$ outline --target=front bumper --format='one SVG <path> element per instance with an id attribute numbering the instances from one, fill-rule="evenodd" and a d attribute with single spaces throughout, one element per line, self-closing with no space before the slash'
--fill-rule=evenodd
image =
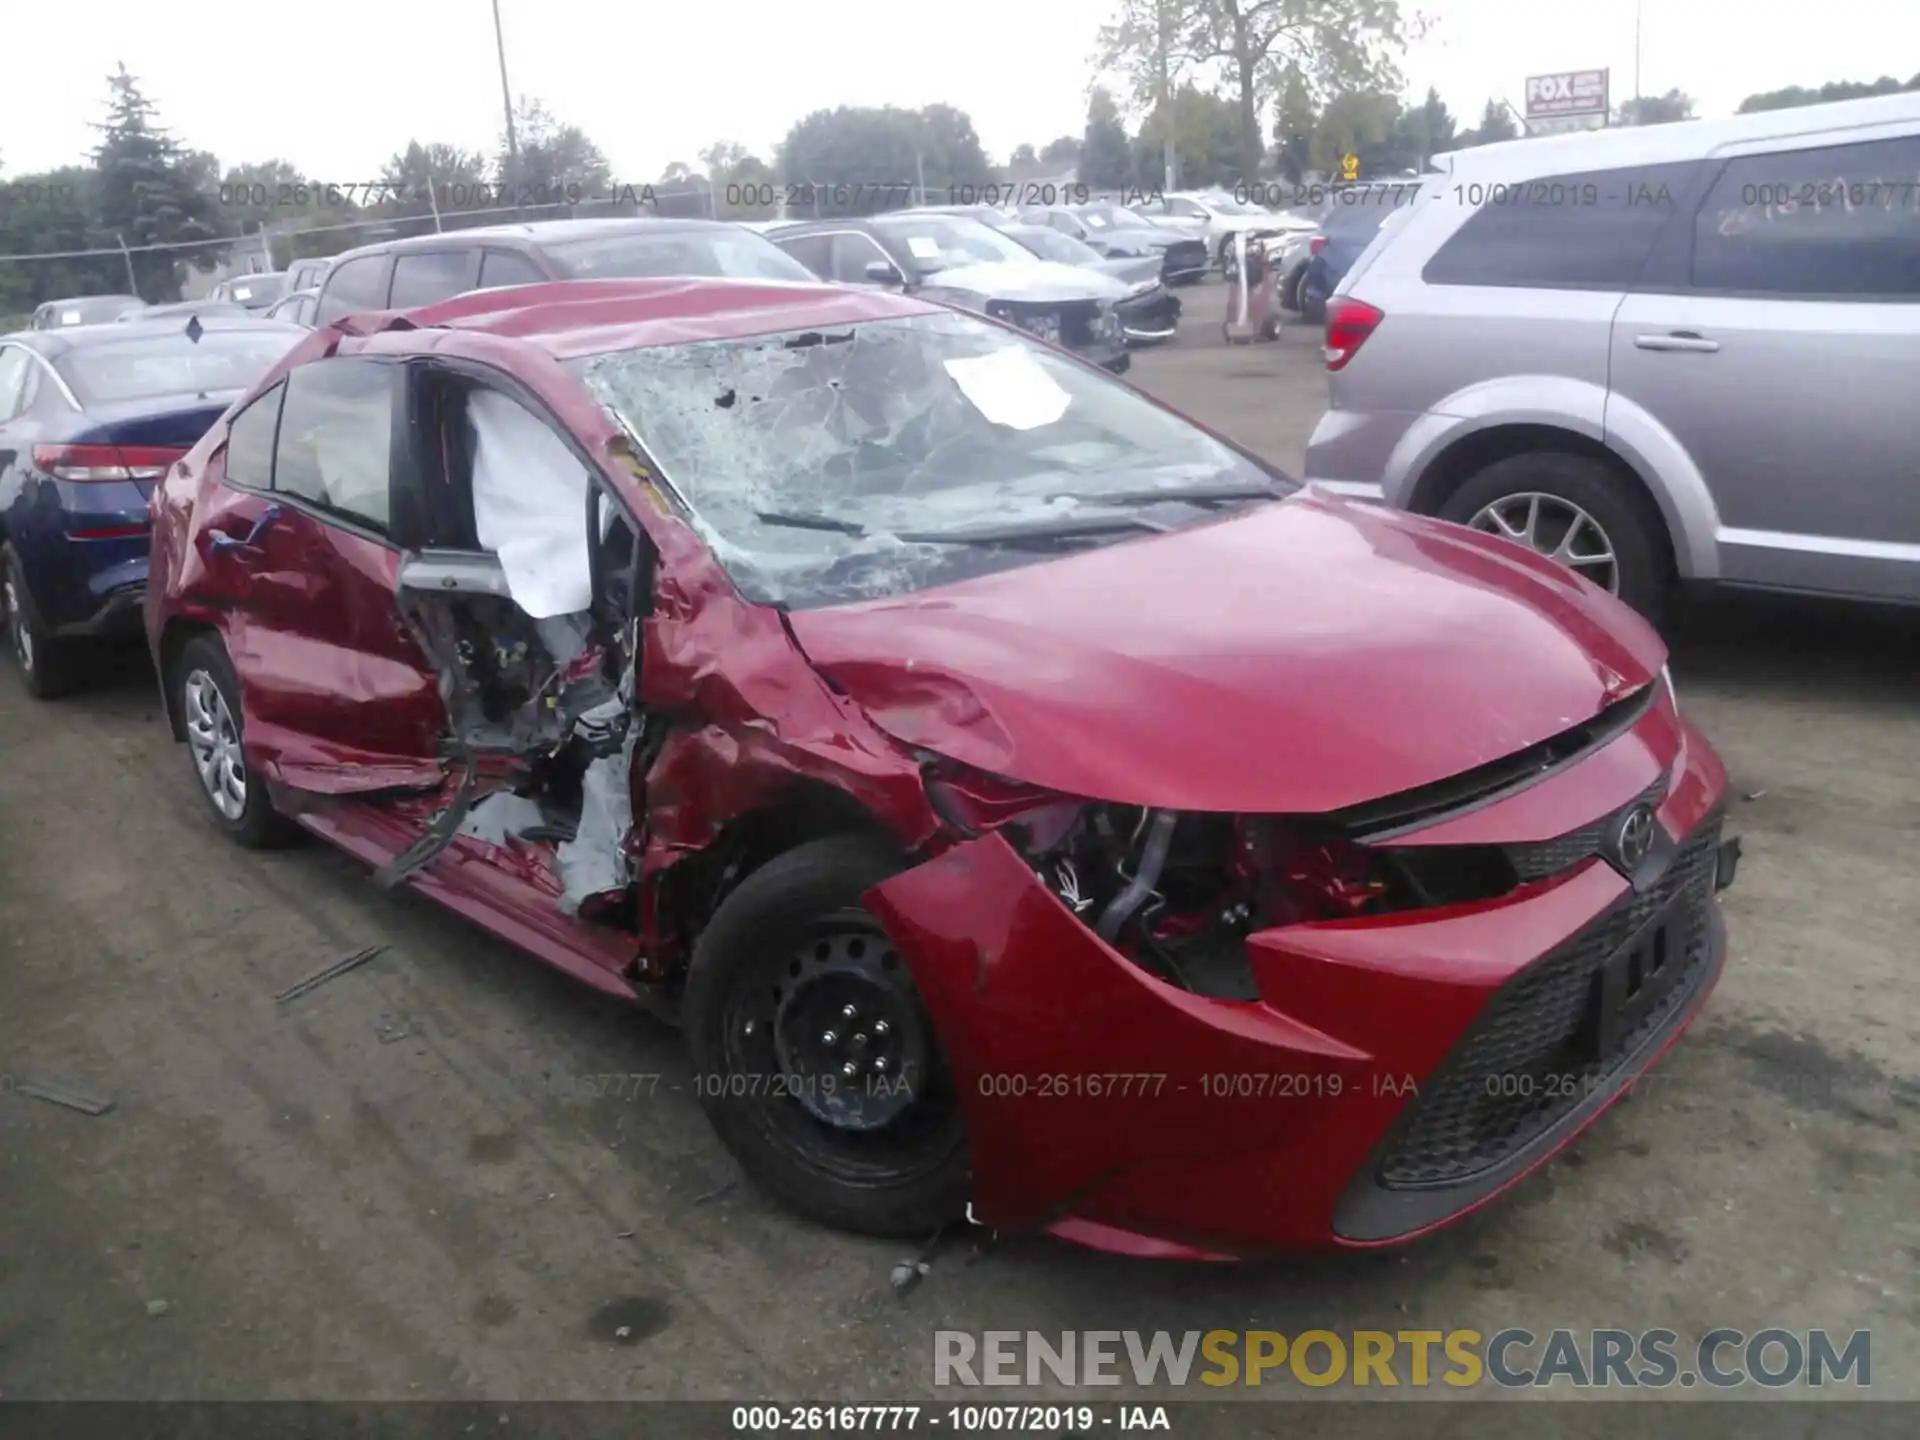
<path id="1" fill-rule="evenodd" d="M 1126 341 L 1130 345 L 1154 344 L 1173 339 L 1176 335 L 1182 308 L 1180 300 L 1162 288 L 1149 295 L 1120 303 L 1117 307 Z"/>
<path id="2" fill-rule="evenodd" d="M 144 559 L 139 566 L 141 579 L 123 583 L 107 591 L 94 611 L 82 619 L 59 626 L 55 633 L 63 637 L 128 637 L 144 633 L 143 618 L 146 591 Z"/>
<path id="3" fill-rule="evenodd" d="M 941 1038 L 969 1125 L 976 1220 L 1009 1231 L 1036 1231 L 1132 1253 L 1225 1259 L 1306 1246 L 1368 1246 L 1405 1241 L 1474 1209 L 1542 1163 L 1615 1100 L 1699 1012 L 1721 971 L 1725 936 L 1712 895 L 1722 852 L 1715 817 L 1725 773 L 1699 733 L 1682 724 L 1683 743 L 1659 820 L 1678 843 L 1663 910 L 1597 857 L 1491 902 L 1375 919 L 1287 927 L 1251 936 L 1247 953 L 1260 999 L 1219 1001 L 1164 984 L 1100 941 L 996 834 L 964 844 L 875 888 L 866 899 L 906 955 Z M 1684 948 L 1684 975 L 1590 1067 L 1572 1070 L 1553 1048 L 1583 1022 L 1568 1008 L 1663 917 Z M 1533 1046 L 1514 1041 L 1512 1014 L 1533 1015 Z M 1498 824 L 1497 804 L 1477 815 L 1476 825 Z"/>

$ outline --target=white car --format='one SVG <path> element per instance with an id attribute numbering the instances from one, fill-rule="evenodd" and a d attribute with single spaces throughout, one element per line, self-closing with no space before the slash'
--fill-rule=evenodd
<path id="1" fill-rule="evenodd" d="M 1310 218 L 1292 213 L 1273 211 L 1223 192 L 1174 192 L 1137 202 L 1130 208 L 1153 222 L 1188 231 L 1204 239 L 1223 275 L 1232 273 L 1232 239 L 1238 233 L 1261 239 L 1309 235 L 1316 226 Z"/>

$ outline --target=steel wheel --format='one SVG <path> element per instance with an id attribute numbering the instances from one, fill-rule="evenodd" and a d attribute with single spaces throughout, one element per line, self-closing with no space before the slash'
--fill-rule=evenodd
<path id="1" fill-rule="evenodd" d="M 4 603 L 4 613 L 10 640 L 16 658 L 22 670 L 31 672 L 34 665 L 33 639 L 22 609 L 20 597 L 14 580 L 10 574 L 6 578 L 0 596 Z"/>
<path id="2" fill-rule="evenodd" d="M 818 1161 L 837 1150 L 832 1168 L 856 1174 L 903 1142 L 910 1148 L 915 1127 L 911 1113 L 928 1099 L 934 1049 L 908 972 L 892 942 L 863 910 L 823 918 L 788 952 L 767 957 L 757 977 L 734 990 L 727 1020 L 728 1050 L 735 1074 L 768 1076 L 775 1111 L 790 1112 L 776 1125 Z"/>
<path id="3" fill-rule="evenodd" d="M 1482 507 L 1466 522 L 1472 528 L 1520 542 L 1613 594 L 1619 594 L 1620 574 L 1613 541 L 1597 520 L 1582 507 L 1560 496 L 1538 492 L 1525 492 L 1504 496 Z"/>
<path id="4" fill-rule="evenodd" d="M 205 669 L 195 669 L 188 674 L 182 691 L 185 704 L 185 727 L 197 774 L 216 811 L 230 822 L 239 822 L 247 806 L 247 775 L 238 731 L 218 683 Z"/>

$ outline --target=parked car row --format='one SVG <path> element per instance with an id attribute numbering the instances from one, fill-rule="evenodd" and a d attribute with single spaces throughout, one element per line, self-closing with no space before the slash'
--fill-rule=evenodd
<path id="1" fill-rule="evenodd" d="M 768 229 L 767 238 L 816 276 L 842 284 L 891 288 L 993 316 L 1121 374 L 1131 364 L 1119 304 L 1136 297 L 1135 287 L 1103 273 L 1041 258 L 999 230 L 965 215 L 918 209 L 863 218 L 797 222 Z"/>

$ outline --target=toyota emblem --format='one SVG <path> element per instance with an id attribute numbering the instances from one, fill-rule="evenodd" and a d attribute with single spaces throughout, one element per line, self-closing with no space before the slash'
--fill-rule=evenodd
<path id="1" fill-rule="evenodd" d="M 1611 845 L 1615 864 L 1624 874 L 1631 875 L 1645 859 L 1652 848 L 1655 835 L 1655 819 L 1653 809 L 1647 804 L 1635 804 L 1615 824 Z"/>

